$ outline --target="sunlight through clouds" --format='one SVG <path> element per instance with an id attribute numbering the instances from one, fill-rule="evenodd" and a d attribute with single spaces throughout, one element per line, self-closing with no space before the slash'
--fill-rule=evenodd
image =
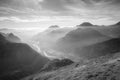
<path id="1" fill-rule="evenodd" d="M 119 17 L 120 11 L 119 12 L 120 8 L 119 9 L 120 1 L 118 0 L 0 0 L 0 22 L 1 20 L 4 25 L 6 22 L 6 20 L 15 22 L 20 23 L 18 22 L 30 23 L 30 25 L 32 21 L 33 24 L 37 22 L 41 22 L 41 24 L 46 21 L 47 22 L 57 24 L 63 23 L 60 25 L 67 24 L 71 24 L 71 26 L 79 24 L 83 22 L 84 21 L 88 21 L 92 22 L 96 24 L 101 24 L 108 25 L 120 20 L 120 15 Z M 100 22 L 100 20 L 104 20 L 104 22 Z"/>

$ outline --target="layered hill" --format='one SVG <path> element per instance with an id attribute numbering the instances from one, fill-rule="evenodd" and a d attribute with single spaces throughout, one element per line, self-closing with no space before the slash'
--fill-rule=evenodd
<path id="1" fill-rule="evenodd" d="M 62 61 L 56 60 L 49 63 L 45 65 L 42 72 L 39 72 L 35 74 L 22 79 L 23 80 L 120 80 L 120 76 L 119 78 L 120 72 L 120 37 L 119 35 L 120 27 L 119 23 L 116 23 L 116 24 L 108 26 L 87 27 L 82 28 L 78 27 L 78 28 L 69 32 L 64 36 L 59 39 L 58 40 L 54 46 L 54 50 L 55 50 L 62 53 L 60 54 L 63 54 L 63 56 L 68 56 L 66 57 L 73 60 L 74 61 L 78 61 L 66 66 L 59 65 Z M 87 23 L 86 23 L 82 26 L 92 26 L 91 24 Z M 73 58 L 69 57 L 69 55 L 74 56 Z M 59 63 L 58 66 L 57 63 L 58 63 Z M 59 68 L 60 67 L 62 68 Z"/>
<path id="2" fill-rule="evenodd" d="M 70 54 L 75 55 L 77 54 L 77 58 L 79 56 L 81 56 L 79 55 L 83 53 L 77 50 L 82 50 L 83 48 L 87 50 L 88 52 L 91 51 L 84 47 L 88 46 L 92 46 L 92 44 L 95 48 L 95 46 L 100 44 L 97 43 L 100 43 L 105 44 L 101 42 L 103 42 L 108 40 L 112 38 L 111 37 L 101 34 L 100 32 L 91 28 L 86 28 L 84 29 L 78 28 L 76 29 L 71 31 L 67 34 L 65 34 L 67 35 L 57 41 L 55 47 L 54 45 L 54 49 L 60 52 L 62 52 L 66 54 Z M 103 47 L 104 47 L 104 45 L 100 46 Z M 94 45 L 95 43 L 96 45 Z"/>
<path id="3" fill-rule="evenodd" d="M 72 28 L 60 28 L 56 26 L 50 26 L 49 28 L 44 31 L 39 33 L 32 38 L 32 40 L 34 43 L 35 44 L 39 47 L 39 48 L 44 49 L 51 49 L 57 40 L 58 40 L 64 36 L 70 31 L 74 29 Z M 36 43 L 37 43 L 38 44 L 36 44 Z"/>
<path id="4" fill-rule="evenodd" d="M 21 39 L 12 33 L 8 33 L 4 34 L 6 33 L 1 33 L 6 39 L 7 40 L 11 42 L 20 43 L 21 41 Z"/>
<path id="5" fill-rule="evenodd" d="M 112 25 L 101 27 L 97 28 L 99 29 L 96 28 L 99 32 L 105 35 L 109 36 L 113 38 L 117 38 L 120 37 L 120 22 L 118 22 Z"/>
<path id="6" fill-rule="evenodd" d="M 93 58 L 97 58 L 98 57 L 107 55 L 114 54 L 118 52 L 120 52 L 120 38 L 115 38 L 113 39 L 112 39 L 102 42 L 91 45 L 81 48 L 79 47 L 75 49 L 74 53 L 78 55 L 80 57 L 84 59 L 85 58 L 89 59 Z"/>
<path id="7" fill-rule="evenodd" d="M 16 43 L 8 41 L 6 37 L 4 37 L 1 33 L 0 36 L 0 65 L 1 63 L 0 70 L 0 80 L 18 80 L 23 77 L 31 74 L 41 69 L 43 65 L 49 61 L 46 57 L 42 56 L 38 53 L 35 51 L 30 47 L 26 44 L 22 43 Z"/>

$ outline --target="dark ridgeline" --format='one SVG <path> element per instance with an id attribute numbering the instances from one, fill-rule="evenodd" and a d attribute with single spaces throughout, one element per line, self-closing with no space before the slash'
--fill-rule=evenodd
<path id="1" fill-rule="evenodd" d="M 10 41 L 6 40 L 9 38 L 4 37 L 1 33 L 0 36 L 0 80 L 18 80 L 29 75 L 34 73 L 40 70 L 43 66 L 43 65 L 49 61 L 46 57 L 41 56 L 40 54 L 35 51 L 30 47 L 26 44 L 20 43 L 15 43 L 11 41 Z M 13 34 L 10 34 L 9 36 L 10 38 L 8 39 L 12 40 L 10 39 L 13 38 L 13 40 L 15 39 L 12 37 L 10 36 L 13 36 Z"/>
<path id="2" fill-rule="evenodd" d="M 59 59 L 56 59 L 52 60 L 45 64 L 44 66 L 41 70 L 42 72 L 46 71 L 44 72 L 48 71 L 57 70 L 60 68 L 70 65 L 74 63 L 72 60 L 68 59 L 64 59 L 60 60 Z"/>
<path id="3" fill-rule="evenodd" d="M 120 80 L 120 76 L 119 78 L 120 72 L 120 36 L 118 36 L 120 31 L 120 24 L 118 23 L 113 26 L 113 25 L 108 26 L 110 27 L 105 27 L 105 29 L 102 25 L 102 29 L 99 31 L 95 30 L 92 28 L 86 28 L 84 29 L 78 28 L 75 30 L 70 31 L 70 32 L 63 37 L 59 39 L 55 46 L 56 47 L 55 49 L 62 52 L 65 52 L 65 54 L 68 54 L 73 51 L 74 54 L 79 57 L 81 61 L 75 62 L 70 62 L 72 61 L 68 59 L 64 61 L 56 59 L 47 63 L 42 69 L 43 73 L 37 73 L 39 74 L 32 76 L 27 77 L 29 78 L 22 79 L 25 80 L 35 80 L 33 79 L 40 80 Z M 104 34 L 100 31 L 103 30 L 104 30 L 104 28 L 106 33 L 108 29 L 109 34 Z M 71 66 L 64 67 L 66 66 L 64 64 L 70 65 Z M 111 37 L 110 35 L 112 34 L 113 36 Z M 98 41 L 96 43 L 94 40 Z M 93 41 L 93 42 L 94 43 L 90 42 L 91 41 Z M 67 62 L 68 60 L 68 64 Z M 69 64 L 73 64 L 71 65 Z M 113 37 L 114 36 L 116 37 Z M 86 43 L 88 44 L 85 44 Z M 61 67 L 63 68 L 60 68 Z"/>
<path id="4" fill-rule="evenodd" d="M 115 24 L 113 25 L 120 26 L 120 21 Z"/>
<path id="5" fill-rule="evenodd" d="M 56 49 L 57 51 L 64 52 L 66 54 L 73 53 L 75 55 L 79 56 L 81 58 L 87 59 L 94 58 L 102 56 L 109 54 L 113 54 L 120 51 L 119 46 L 120 48 L 120 35 L 119 37 L 120 29 L 120 22 L 117 23 L 113 25 L 115 26 L 111 25 L 108 27 L 99 26 L 95 27 L 81 28 L 78 27 L 77 29 L 73 30 L 68 33 L 63 37 L 59 39 L 56 43 L 55 47 L 53 48 Z M 81 26 L 92 26 L 94 25 L 88 22 L 85 22 L 80 25 Z M 111 36 L 112 34 L 112 38 Z M 100 27 L 102 28 L 99 28 Z"/>
<path id="6" fill-rule="evenodd" d="M 89 22 L 83 22 L 83 23 L 78 26 L 92 26 L 94 25 Z"/>
<path id="7" fill-rule="evenodd" d="M 55 39 L 56 43 L 53 48 L 57 51 L 62 52 L 66 55 L 70 55 L 71 53 L 75 56 L 74 59 L 70 57 L 67 58 L 69 59 L 61 59 L 63 60 L 55 59 L 50 61 L 46 58 L 40 55 L 31 48 L 26 44 L 20 43 L 15 43 L 11 41 L 4 36 L 0 35 L 0 64 L 4 64 L 0 67 L 0 78 L 4 80 L 17 80 L 27 76 L 29 75 L 31 76 L 24 80 L 34 80 L 34 76 L 36 76 L 35 78 L 39 80 L 47 80 L 52 79 L 50 80 L 61 79 L 59 80 L 64 79 L 72 80 L 77 77 L 74 76 L 80 77 L 76 80 L 81 79 L 89 79 L 94 78 L 97 80 L 98 77 L 102 77 L 102 78 L 103 80 L 106 78 L 103 78 L 107 73 L 106 73 L 109 68 L 110 70 L 110 76 L 111 74 L 112 76 L 111 71 L 115 71 L 112 69 L 118 69 L 117 64 L 119 67 L 117 60 L 117 58 L 119 58 L 120 46 L 120 38 L 118 35 L 120 26 L 119 23 L 118 23 L 113 26 L 114 25 L 110 25 L 110 27 L 106 27 L 98 28 L 102 30 L 93 29 L 98 27 L 99 26 L 92 28 L 94 27 L 79 28 L 71 30 L 68 33 L 64 34 L 65 36 Z M 65 30 L 57 29 L 51 29 L 49 32 L 49 30 L 43 33 L 47 36 L 42 35 L 38 40 L 37 38 L 38 42 L 44 36 L 48 40 L 50 38 L 54 39 L 53 36 L 56 36 L 63 33 L 64 31 Z M 84 26 L 94 26 L 90 23 L 86 22 L 80 25 Z M 103 30 L 104 32 L 104 29 L 109 31 L 110 34 L 106 34 L 101 31 Z M 102 75 L 98 72 L 104 69 L 104 71 L 102 72 L 104 76 L 100 76 Z M 40 72 L 40 75 L 30 75 L 33 74 L 37 72 L 39 74 Z M 118 36 L 116 37 L 112 37 L 109 35 L 114 34 L 114 36 Z M 92 70 L 96 70 L 95 71 L 95 75 L 91 73 L 94 73 Z M 78 63 L 74 61 L 78 58 Z M 55 26 L 54 26 L 51 28 L 59 28 Z M 58 77 L 59 75 L 63 77 Z M 13 41 L 16 39 L 12 39 Z M 116 55 L 117 57 L 113 57 Z"/>
<path id="8" fill-rule="evenodd" d="M 12 33 L 8 34 L 9 35 L 5 38 L 9 41 L 14 42 L 21 42 L 21 40 L 16 36 Z"/>
<path id="9" fill-rule="evenodd" d="M 53 25 L 48 28 L 61 28 L 57 25 Z"/>
<path id="10" fill-rule="evenodd" d="M 81 55 L 81 53 L 84 57 L 86 54 L 86 57 L 88 53 L 88 56 L 90 51 L 92 53 L 91 51 L 93 49 L 93 51 L 93 54 L 97 54 L 98 53 L 94 53 L 95 52 L 99 51 L 101 50 L 101 51 L 102 53 L 103 49 L 102 51 L 100 48 L 100 50 L 94 49 L 95 47 L 96 46 L 97 48 L 97 45 L 101 44 L 104 44 L 100 46 L 103 47 L 105 47 L 106 46 L 104 41 L 110 40 L 111 38 L 107 36 L 102 34 L 96 30 L 95 30 L 91 28 L 84 29 L 78 28 L 75 30 L 73 30 L 71 31 L 62 38 L 58 40 L 54 48 L 59 51 L 64 52 L 66 54 L 72 53 L 80 57 L 82 57 Z M 91 50 L 89 48 L 85 48 L 88 46 L 94 46 Z M 83 49 L 82 51 L 83 48 L 86 52 L 85 55 L 83 54 L 82 53 Z M 95 43 L 96 45 L 94 45 Z"/>
<path id="11" fill-rule="evenodd" d="M 12 33 L 8 33 L 4 34 L 6 33 L 1 33 L 6 39 L 7 40 L 11 42 L 20 43 L 21 42 L 20 38 L 15 35 Z"/>
<path id="12" fill-rule="evenodd" d="M 79 54 L 77 55 L 83 58 L 83 59 L 86 58 L 86 59 L 99 58 L 100 56 L 111 55 L 112 55 L 118 52 L 120 52 L 120 38 L 114 38 L 100 43 L 95 44 L 81 48 L 77 47 L 79 48 L 76 48 L 74 53 L 77 54 Z"/>

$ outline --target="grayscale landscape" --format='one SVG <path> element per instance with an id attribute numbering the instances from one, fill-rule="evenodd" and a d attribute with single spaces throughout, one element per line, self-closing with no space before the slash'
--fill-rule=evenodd
<path id="1" fill-rule="evenodd" d="M 120 80 L 120 23 L 120 0 L 0 0 L 0 80 Z"/>

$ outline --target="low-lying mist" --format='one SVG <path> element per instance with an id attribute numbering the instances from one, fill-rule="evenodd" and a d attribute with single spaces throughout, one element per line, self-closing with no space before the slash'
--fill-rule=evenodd
<path id="1" fill-rule="evenodd" d="M 44 51 L 42 53 L 48 57 L 51 58 L 69 58 L 73 60 L 77 61 L 82 58 L 86 59 L 95 58 L 108 54 L 112 54 L 117 52 L 120 50 L 116 47 L 119 47 L 119 34 L 118 36 L 119 29 L 119 25 L 114 24 L 116 25 L 104 26 L 94 25 L 80 26 L 82 25 L 72 28 L 59 28 L 57 27 L 53 28 L 49 28 L 46 30 L 40 33 L 35 36 L 34 36 L 33 40 L 36 44 L 37 42 L 37 48 L 40 48 L 40 51 Z"/>
<path id="2" fill-rule="evenodd" d="M 75 61 L 77 61 L 83 58 L 86 59 L 94 58 L 105 55 L 111 53 L 109 54 L 115 53 L 119 51 L 117 47 L 119 47 L 120 46 L 116 44 L 119 44 L 119 37 L 120 37 L 118 33 L 119 33 L 120 29 L 120 25 L 114 24 L 115 25 L 105 26 L 94 25 L 90 23 L 86 25 L 86 23 L 83 25 L 78 25 L 75 27 L 68 27 L 60 28 L 59 26 L 55 25 L 51 26 L 48 28 L 42 31 L 40 29 L 36 29 L 32 30 L 31 29 L 27 30 L 3 29 L 4 30 L 0 30 L 5 33 L 11 33 L 11 32 L 16 35 L 24 42 L 28 44 L 39 53 L 44 56 L 48 57 L 50 59 L 60 59 L 67 58 L 71 59 Z"/>

